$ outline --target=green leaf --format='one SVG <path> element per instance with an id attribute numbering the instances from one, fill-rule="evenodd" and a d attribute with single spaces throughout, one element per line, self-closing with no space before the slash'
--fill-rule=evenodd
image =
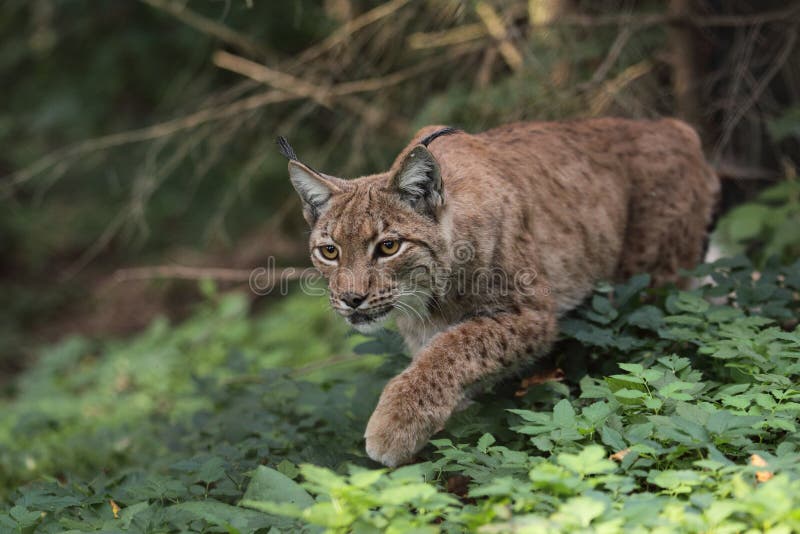
<path id="1" fill-rule="evenodd" d="M 593 427 L 605 421 L 614 410 L 610 404 L 604 401 L 599 401 L 583 408 L 580 414 L 589 421 Z"/>
<path id="2" fill-rule="evenodd" d="M 25 529 L 39 522 L 42 518 L 43 512 L 39 511 L 30 511 L 21 506 L 15 506 L 10 509 L 9 514 L 17 523 L 20 528 Z"/>
<path id="3" fill-rule="evenodd" d="M 146 501 L 136 503 L 122 508 L 119 513 L 119 523 L 121 528 L 125 529 L 129 528 L 132 522 L 138 514 L 142 513 L 150 508 L 150 503 Z"/>
<path id="4" fill-rule="evenodd" d="M 336 507 L 330 502 L 318 502 L 303 512 L 303 518 L 310 523 L 323 526 L 330 528 L 342 528 L 351 524 L 356 519 L 354 515 L 341 507 Z"/>
<path id="5" fill-rule="evenodd" d="M 351 485 L 357 488 L 365 488 L 373 485 L 385 475 L 385 470 L 382 469 L 378 470 L 361 470 L 350 475 L 349 480 Z"/>
<path id="6" fill-rule="evenodd" d="M 488 447 L 495 443 L 495 439 L 490 433 L 486 433 L 482 435 L 477 444 L 477 448 L 482 452 L 487 452 Z"/>
<path id="7" fill-rule="evenodd" d="M 617 307 L 620 308 L 624 307 L 632 298 L 649 287 L 651 280 L 651 276 L 646 273 L 641 273 L 633 276 L 624 284 L 615 287 L 615 302 Z"/>
<path id="8" fill-rule="evenodd" d="M 593 520 L 599 517 L 604 513 L 608 506 L 606 502 L 590 497 L 573 497 L 559 507 L 556 518 L 563 517 L 569 524 L 575 522 L 582 527 L 587 528 Z"/>
<path id="9" fill-rule="evenodd" d="M 553 422 L 560 428 L 575 428 L 577 424 L 575 412 L 569 400 L 565 399 L 561 399 L 553 408 Z"/>
<path id="10" fill-rule="evenodd" d="M 347 486 L 344 478 L 338 475 L 329 469 L 309 464 L 301 464 L 300 471 L 303 477 L 307 480 L 308 484 L 317 488 L 328 491 Z"/>
<path id="11" fill-rule="evenodd" d="M 214 482 L 224 477 L 225 476 L 224 461 L 218 457 L 212 457 L 205 461 L 197 472 L 197 480 L 208 483 Z"/>
<path id="12" fill-rule="evenodd" d="M 540 450 L 546 452 L 552 451 L 554 448 L 554 444 L 552 440 L 546 437 L 542 436 L 537 436 L 532 438 L 531 437 L 531 442 Z"/>
<path id="13" fill-rule="evenodd" d="M 770 135 L 778 141 L 791 137 L 800 138 L 800 106 L 794 106 L 782 110 L 781 115 L 776 118 L 767 121 L 767 125 Z"/>
<path id="14" fill-rule="evenodd" d="M 657 412 L 663 407 L 663 403 L 660 399 L 653 397 L 649 397 L 644 400 L 644 405 L 649 409 Z"/>
<path id="15" fill-rule="evenodd" d="M 668 310 L 676 312 L 685 312 L 697 314 L 701 314 L 707 311 L 710 306 L 707 301 L 695 294 L 683 291 L 681 291 L 671 298 L 668 303 Z"/>
<path id="16" fill-rule="evenodd" d="M 696 384 L 689 383 L 678 380 L 676 380 L 665 385 L 658 389 L 658 393 L 665 398 L 677 400 L 688 401 L 693 399 L 693 396 L 684 392 L 696 389 Z"/>
<path id="17" fill-rule="evenodd" d="M 268 501 L 278 503 L 289 503 L 302 509 L 312 505 L 315 501 L 300 485 L 280 472 L 262 465 L 257 467 L 242 499 L 250 501 Z"/>
<path id="18" fill-rule="evenodd" d="M 214 525 L 225 528 L 232 533 L 241 533 L 252 532 L 259 529 L 276 526 L 277 527 L 285 526 L 289 524 L 286 519 L 273 517 L 256 511 L 233 506 L 212 500 L 179 503 L 168 508 L 168 513 L 172 520 L 182 524 L 195 519 L 202 519 Z"/>
<path id="19" fill-rule="evenodd" d="M 437 493 L 434 487 L 425 483 L 411 483 L 400 486 L 389 487 L 383 490 L 376 497 L 379 502 L 388 505 L 399 505 L 407 503 L 418 502 L 423 501 Z"/>
<path id="20" fill-rule="evenodd" d="M 646 392 L 646 387 L 644 386 L 643 379 L 630 375 L 612 375 L 604 379 L 609 388 L 613 393 L 621 389 L 633 389 Z"/>
<path id="21" fill-rule="evenodd" d="M 296 478 L 300 473 L 300 472 L 296 465 L 289 461 L 284 459 L 275 468 L 281 473 L 292 479 Z"/>
<path id="22" fill-rule="evenodd" d="M 607 459 L 607 454 L 604 448 L 597 445 L 589 445 L 577 454 L 564 453 L 557 455 L 557 463 L 562 466 L 580 475 L 588 475 L 606 473 L 616 470 L 616 464 L 612 461 Z"/>
<path id="23" fill-rule="evenodd" d="M 641 364 L 631 363 L 618 363 L 619 367 L 635 376 L 640 376 L 644 369 Z"/>
<path id="24" fill-rule="evenodd" d="M 642 372 L 641 376 L 644 380 L 650 383 L 657 381 L 664 376 L 664 372 L 660 370 L 656 369 L 647 369 Z"/>
<path id="25" fill-rule="evenodd" d="M 608 426 L 603 426 L 600 431 L 601 438 L 602 442 L 610 447 L 614 451 L 619 451 L 627 448 L 627 444 L 621 434 L 616 430 Z"/>
<path id="26" fill-rule="evenodd" d="M 674 493 L 691 493 L 695 487 L 704 483 L 704 477 L 697 472 L 690 470 L 682 469 L 684 470 L 670 470 L 662 471 L 650 476 L 649 480 L 653 483 Z"/>
<path id="27" fill-rule="evenodd" d="M 653 331 L 657 331 L 663 324 L 664 313 L 658 308 L 651 305 L 647 305 L 637 309 L 628 316 L 627 317 L 627 323 L 637 327 Z"/>
<path id="28" fill-rule="evenodd" d="M 728 221 L 727 232 L 731 240 L 737 242 L 747 240 L 758 236 L 762 231 L 766 222 L 771 215 L 771 210 L 766 206 L 759 204 L 752 203 L 740 206 L 731 211 L 725 219 Z"/>
<path id="29" fill-rule="evenodd" d="M 623 388 L 614 392 L 615 397 L 628 400 L 639 399 L 643 398 L 647 396 L 645 392 L 639 390 Z"/>

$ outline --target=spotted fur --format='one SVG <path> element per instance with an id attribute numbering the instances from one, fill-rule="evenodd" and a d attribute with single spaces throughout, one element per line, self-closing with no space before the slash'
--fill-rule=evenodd
<path id="1" fill-rule="evenodd" d="M 476 135 L 435 126 L 421 129 L 387 172 L 346 181 L 319 173 L 295 159 L 289 162 L 291 180 L 304 202 L 304 213 L 311 227 L 310 248 L 313 262 L 329 281 L 331 306 L 359 330 L 370 330 L 392 315 L 414 356 L 410 366 L 387 384 L 366 429 L 366 449 L 371 458 L 391 467 L 407 462 L 447 420 L 477 383 L 497 377 L 547 351 L 556 336 L 558 316 L 577 305 L 599 280 L 620 280 L 639 272 L 650 272 L 655 283 L 680 282 L 679 269 L 692 267 L 699 259 L 718 189 L 718 180 L 705 161 L 697 135 L 688 125 L 675 120 L 643 121 L 597 119 L 584 121 L 510 124 Z M 400 241 L 399 252 L 385 258 L 378 247 Z M 338 254 L 334 262 L 326 259 L 319 250 L 327 245 Z"/>

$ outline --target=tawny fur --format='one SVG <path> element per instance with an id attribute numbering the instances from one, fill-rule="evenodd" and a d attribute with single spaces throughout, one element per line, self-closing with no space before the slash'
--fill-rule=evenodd
<path id="1" fill-rule="evenodd" d="M 414 357 L 410 366 L 387 384 L 366 429 L 366 449 L 370 457 L 390 467 L 407 462 L 442 427 L 473 385 L 496 376 L 548 350 L 556 336 L 558 316 L 579 304 L 600 280 L 621 280 L 639 272 L 650 272 L 655 283 L 680 282 L 678 270 L 698 263 L 719 187 L 717 178 L 705 161 L 697 134 L 678 120 L 638 121 L 614 118 L 567 122 L 509 124 L 477 135 L 460 132 L 435 138 L 425 150 L 418 142 L 443 126 L 424 127 L 387 172 L 346 181 L 317 173 L 295 160 L 289 163 L 293 182 L 304 200 L 305 215 L 312 227 L 310 242 L 313 262 L 329 281 L 332 307 L 362 328 L 374 325 L 369 319 L 391 309 Z M 402 242 L 399 252 L 389 257 L 378 257 L 374 249 L 386 238 Z M 438 163 L 441 181 L 423 192 L 430 161 Z M 316 248 L 332 244 L 339 252 L 335 261 L 326 261 Z M 355 310 L 345 302 L 351 294 L 365 297 Z"/>

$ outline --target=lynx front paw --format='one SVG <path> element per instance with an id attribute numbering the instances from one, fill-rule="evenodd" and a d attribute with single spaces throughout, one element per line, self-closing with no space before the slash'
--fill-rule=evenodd
<path id="1" fill-rule="evenodd" d="M 443 426 L 449 414 L 448 410 L 442 410 L 440 406 L 428 406 L 419 404 L 420 393 L 406 377 L 402 375 L 392 380 L 386 387 L 368 423 L 365 434 L 366 442 L 366 451 L 370 458 L 387 466 L 393 467 L 407 463 L 413 459 L 414 454 L 424 447 L 430 437 Z"/>

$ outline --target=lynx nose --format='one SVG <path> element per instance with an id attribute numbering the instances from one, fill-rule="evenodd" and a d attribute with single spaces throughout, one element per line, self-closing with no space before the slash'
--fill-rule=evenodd
<path id="1" fill-rule="evenodd" d="M 352 292 L 348 292 L 344 293 L 340 296 L 340 300 L 353 309 L 357 308 L 360 304 L 364 302 L 367 296 L 363 294 L 359 294 Z"/>

